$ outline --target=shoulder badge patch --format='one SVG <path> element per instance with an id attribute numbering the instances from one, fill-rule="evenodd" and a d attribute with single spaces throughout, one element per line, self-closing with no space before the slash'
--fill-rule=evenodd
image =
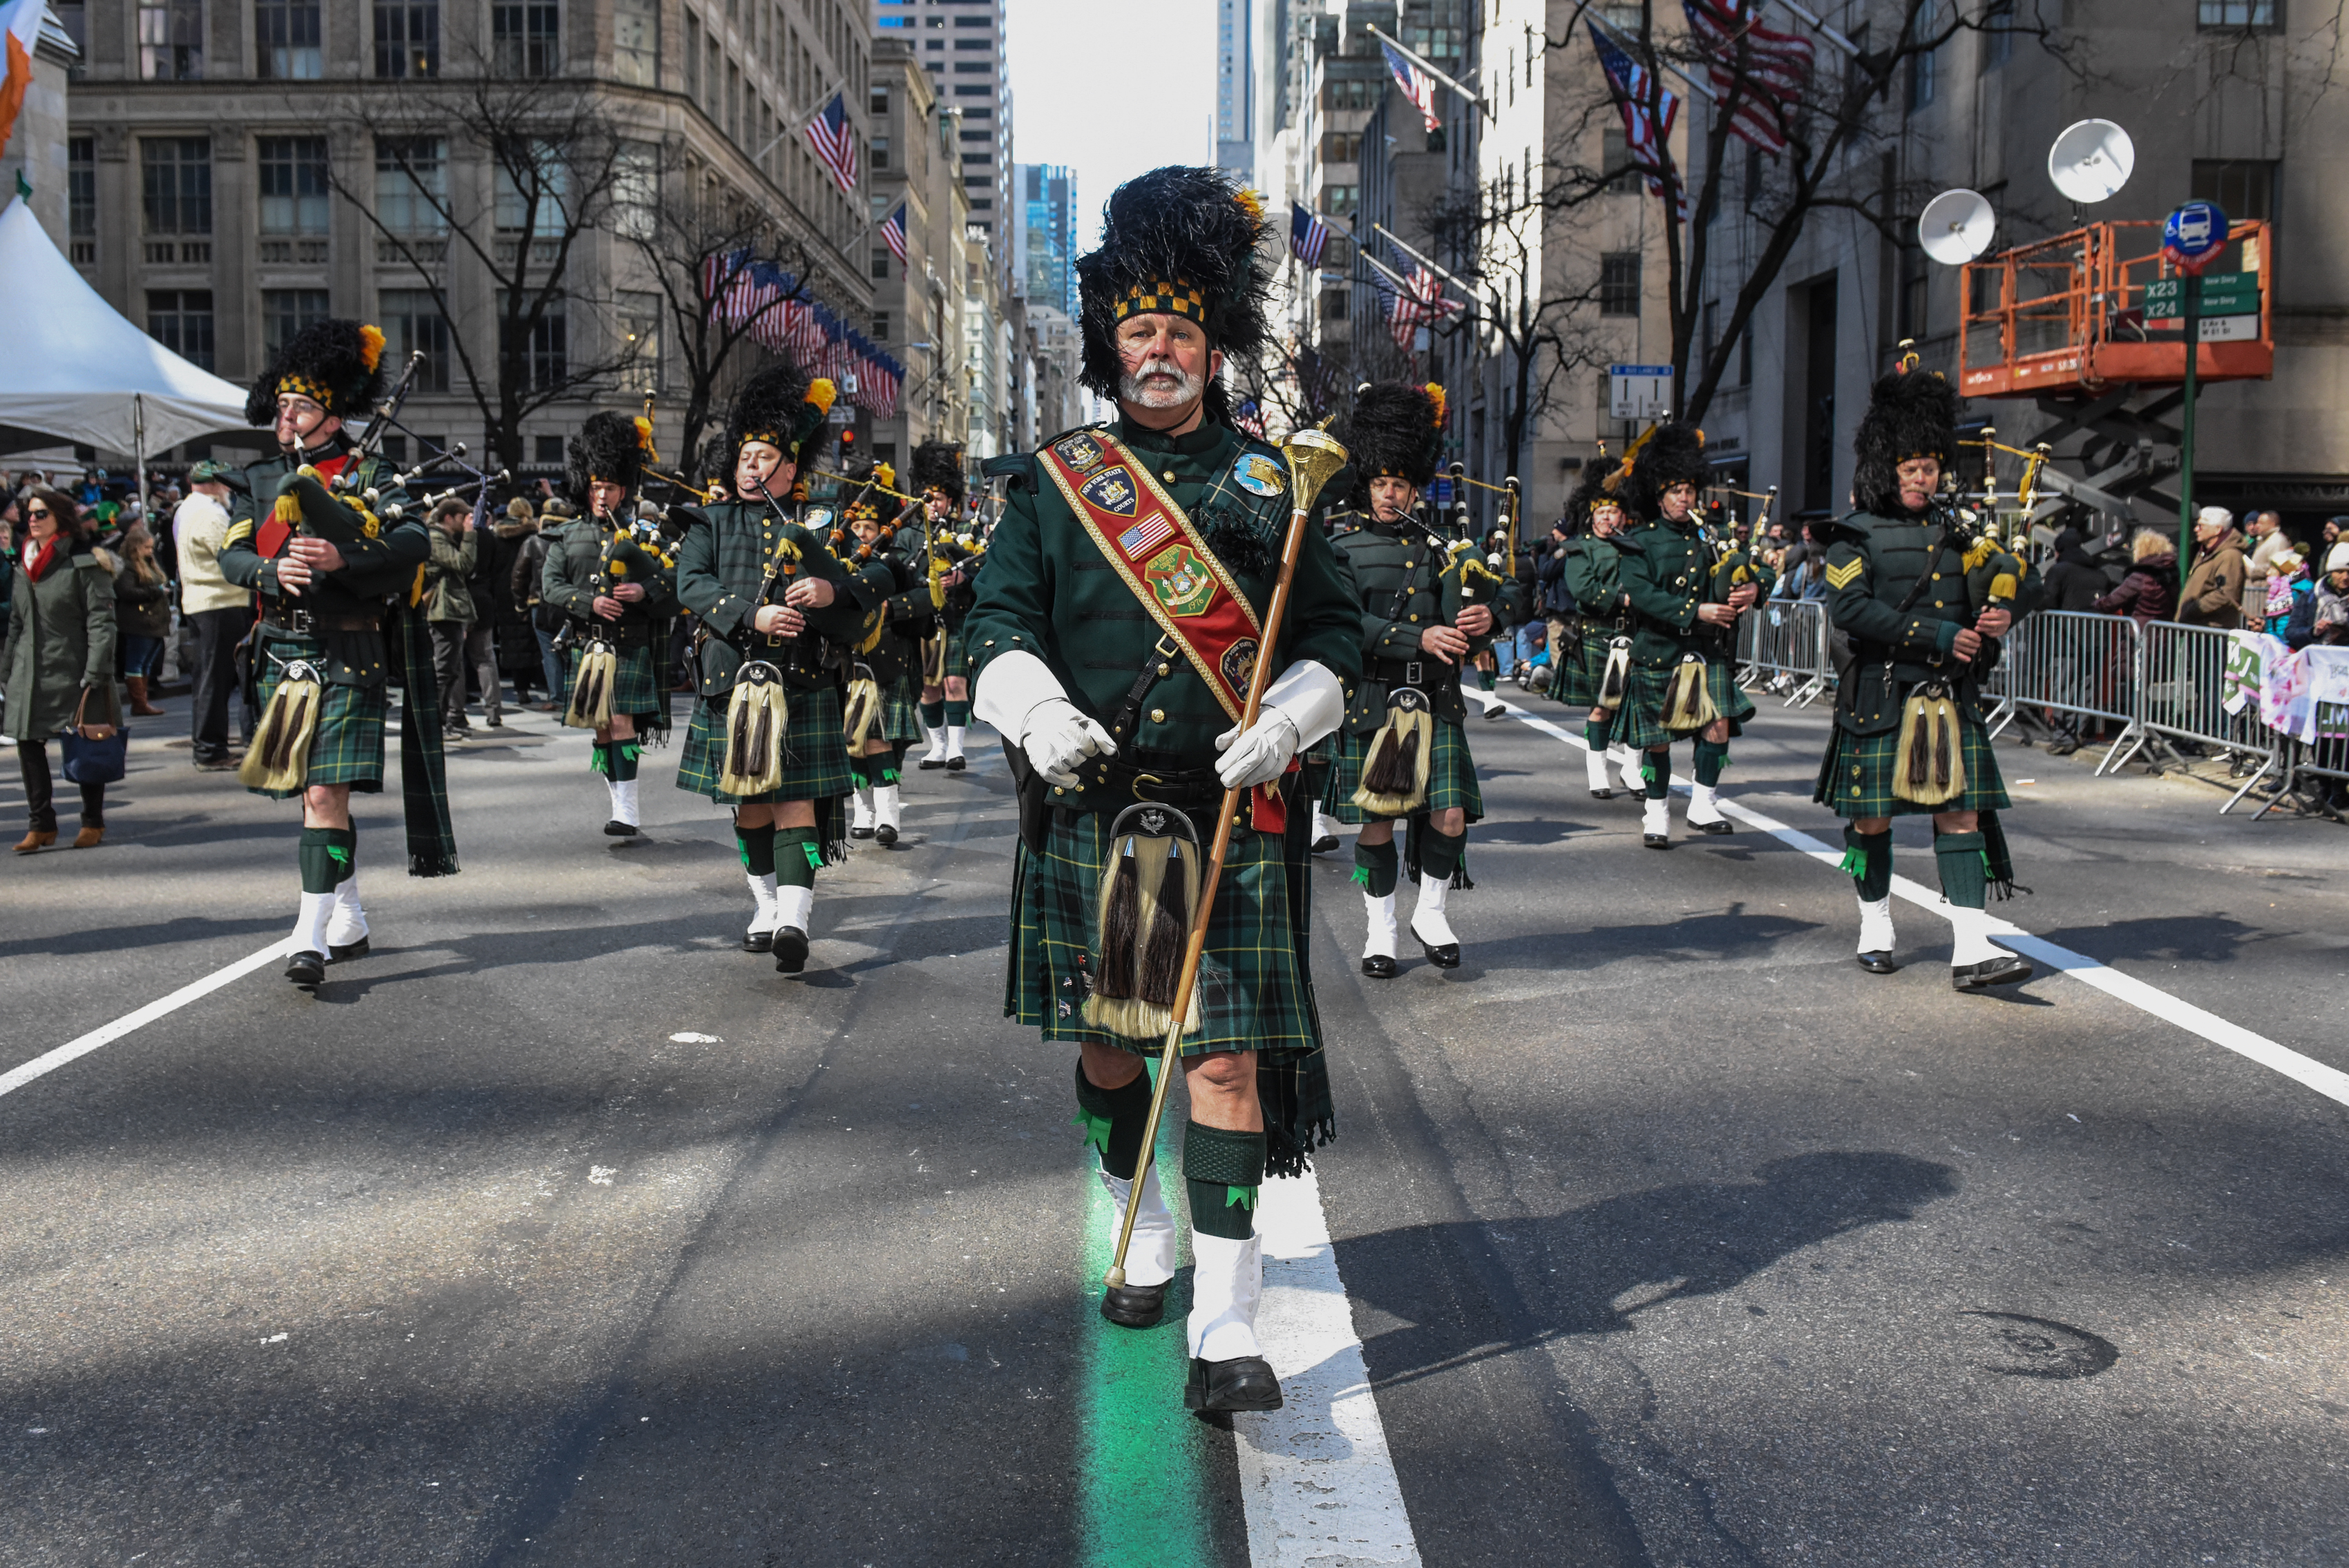
<path id="1" fill-rule="evenodd" d="M 1233 470 L 1234 479 L 1243 488 L 1258 496 L 1270 497 L 1283 494 L 1285 488 L 1285 479 L 1280 462 L 1261 453 L 1245 452 L 1237 459 Z"/>
<path id="2" fill-rule="evenodd" d="M 1066 462 L 1081 472 L 1096 466 L 1102 461 L 1104 454 L 1101 446 L 1091 435 L 1081 432 L 1065 438 L 1055 445 L 1054 449 Z"/>
<path id="3" fill-rule="evenodd" d="M 1865 559 L 1856 556 L 1850 560 L 1839 565 L 1830 562 L 1825 569 L 1825 576 L 1830 586 L 1838 592 L 1848 587 L 1861 576 L 1866 567 Z"/>
<path id="4" fill-rule="evenodd" d="M 805 511 L 800 521 L 802 527 L 812 532 L 828 530 L 832 525 L 834 514 L 831 509 L 823 507 L 812 507 Z"/>

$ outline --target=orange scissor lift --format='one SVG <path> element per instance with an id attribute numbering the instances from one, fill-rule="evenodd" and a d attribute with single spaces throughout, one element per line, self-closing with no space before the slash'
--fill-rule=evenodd
<path id="1" fill-rule="evenodd" d="M 2182 330 L 2182 289 L 2193 286 L 2162 254 L 2159 222 L 2099 222 L 1962 265 L 1959 387 L 1965 397 L 2032 399 L 2054 423 L 2036 438 L 2051 447 L 2076 435 L 2087 438 L 2078 456 L 2092 471 L 2083 480 L 2050 471 L 2051 487 L 2103 510 L 2127 516 L 2133 496 L 2177 505 L 2155 488 L 2178 470 L 2179 428 L 2167 419 L 2182 405 L 2187 351 Z M 2230 224 L 2227 243 L 2205 272 L 2205 295 L 2220 308 L 2203 316 L 2196 375 L 2200 384 L 2271 377 L 2274 251 L 2266 222 Z"/>

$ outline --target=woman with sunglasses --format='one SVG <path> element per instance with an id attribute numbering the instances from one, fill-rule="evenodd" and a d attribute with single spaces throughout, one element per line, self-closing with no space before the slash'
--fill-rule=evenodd
<path id="1" fill-rule="evenodd" d="M 36 490 L 25 500 L 7 638 L 0 660 L 0 682 L 5 682 L 6 730 L 16 742 L 30 819 L 28 830 L 15 850 L 27 855 L 55 844 L 57 831 L 47 744 L 78 724 L 86 739 L 108 738 L 122 721 L 113 677 L 118 634 L 112 574 L 86 532 L 76 503 L 57 490 Z M 96 847 L 104 837 L 104 784 L 81 783 L 81 826 L 73 848 Z"/>

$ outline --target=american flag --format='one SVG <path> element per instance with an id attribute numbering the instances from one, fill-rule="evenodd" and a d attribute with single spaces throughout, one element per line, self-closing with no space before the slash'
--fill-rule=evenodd
<path id="1" fill-rule="evenodd" d="M 907 258 L 907 238 L 906 230 L 907 204 L 901 201 L 898 207 L 880 226 L 880 236 L 887 247 L 902 264 Z"/>
<path id="2" fill-rule="evenodd" d="M 1625 124 L 1627 149 L 1636 168 L 1643 171 L 1651 193 L 1668 197 L 1680 222 L 1688 219 L 1687 201 L 1669 150 L 1669 137 L 1676 119 L 1679 100 L 1623 50 L 1610 41 L 1593 20 L 1587 19 L 1595 49 L 1610 83 Z"/>
<path id="3" fill-rule="evenodd" d="M 1323 220 L 1299 202 L 1292 201 L 1290 247 L 1293 253 L 1308 269 L 1319 269 L 1330 233 L 1329 227 Z"/>
<path id="4" fill-rule="evenodd" d="M 1433 271 L 1423 265 L 1413 264 L 1402 288 L 1387 287 L 1389 331 L 1395 346 L 1407 352 L 1413 349 L 1416 329 L 1422 325 L 1433 325 L 1462 307 L 1458 303 L 1443 297 L 1441 281 Z"/>
<path id="5" fill-rule="evenodd" d="M 843 192 L 854 194 L 857 184 L 858 168 L 854 133 L 845 107 L 844 94 L 838 92 L 808 124 L 805 129 L 820 161 L 830 170 Z"/>
<path id="6" fill-rule="evenodd" d="M 1407 97 L 1421 111 L 1425 129 L 1431 133 L 1442 128 L 1442 119 L 1434 106 L 1437 83 L 1428 71 L 1414 63 L 1392 44 L 1381 39 L 1381 48 L 1390 71 Z"/>
<path id="7" fill-rule="evenodd" d="M 1260 406 L 1257 400 L 1251 398 L 1242 401 L 1234 416 L 1234 425 L 1242 432 L 1261 440 L 1266 438 L 1266 427 Z"/>
<path id="8" fill-rule="evenodd" d="M 1682 0 L 1692 32 L 1709 56 L 1711 82 L 1723 103 L 1733 103 L 1730 129 L 1751 145 L 1774 154 L 1785 148 L 1785 112 L 1799 97 L 1810 77 L 1815 57 L 1810 41 L 1799 36 L 1764 28 L 1747 15 L 1744 0 Z"/>

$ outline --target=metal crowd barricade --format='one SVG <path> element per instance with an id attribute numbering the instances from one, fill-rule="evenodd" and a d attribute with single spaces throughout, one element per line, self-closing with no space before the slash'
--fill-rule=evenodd
<path id="1" fill-rule="evenodd" d="M 2220 812 L 2230 812 L 2265 777 L 2284 768 L 2284 738 L 2262 724 L 2256 703 L 2240 705 L 2239 712 L 2227 711 L 2227 665 L 2235 638 L 2222 629 L 2155 622 L 2143 626 L 2128 729 L 2097 771 L 2117 769 L 2148 748 L 2176 756 L 2169 740 L 2181 739 L 2212 746 L 2256 759 L 2260 765 Z"/>
<path id="2" fill-rule="evenodd" d="M 2096 771 L 2111 767 L 2122 742 L 2133 738 L 2131 702 L 2137 685 L 2143 644 L 2137 623 L 2129 617 L 2075 612 L 2042 611 L 2019 621 L 2007 640 L 1999 664 L 1983 688 L 1998 704 L 1988 717 L 1993 738 L 2012 724 L 2023 709 L 2042 709 L 2108 721 L 2123 732 Z"/>
<path id="3" fill-rule="evenodd" d="M 1827 654 L 1825 603 L 1815 600 L 1768 600 L 1760 603 L 1739 620 L 1738 659 L 1743 667 L 1739 682 L 1749 686 L 1758 684 L 1774 693 L 1782 694 L 1786 707 L 1805 707 L 1827 691 L 1832 674 Z"/>

